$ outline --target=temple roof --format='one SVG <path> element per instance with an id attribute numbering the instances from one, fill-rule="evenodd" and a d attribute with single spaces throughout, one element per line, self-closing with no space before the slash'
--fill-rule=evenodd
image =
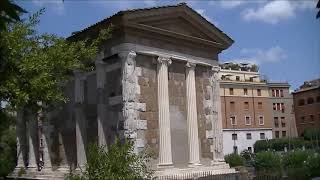
<path id="1" fill-rule="evenodd" d="M 220 42 L 225 48 L 229 47 L 234 41 L 226 34 L 218 28 L 212 23 L 203 17 L 201 15 L 191 8 L 185 3 L 180 3 L 176 5 L 171 5 L 155 7 L 148 8 L 132 9 L 128 10 L 120 11 L 113 15 L 94 24 L 82 30 L 76 32 L 71 35 L 68 39 L 75 39 L 79 36 L 83 35 L 83 33 L 85 33 L 89 32 L 93 29 L 95 29 L 99 26 L 109 24 L 115 19 L 123 19 L 124 15 L 126 18 L 131 17 L 135 17 L 137 13 L 138 14 L 154 13 L 161 14 L 161 13 L 165 14 L 164 10 L 165 11 L 177 11 L 182 12 L 186 15 L 185 19 L 192 19 L 202 24 L 201 29 L 205 29 L 207 33 L 202 33 L 207 35 L 209 34 L 213 34 L 217 37 L 214 39 Z M 206 39 L 201 37 L 197 37 L 201 39 Z M 193 17 L 189 17 L 191 14 Z M 140 24 L 143 25 L 147 25 L 145 24 Z M 157 21 L 156 19 L 155 22 Z M 210 38 L 209 41 L 211 40 Z"/>

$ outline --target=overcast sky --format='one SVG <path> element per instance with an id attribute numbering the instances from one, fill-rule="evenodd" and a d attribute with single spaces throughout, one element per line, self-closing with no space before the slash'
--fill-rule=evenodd
<path id="1" fill-rule="evenodd" d="M 231 61 L 246 62 L 253 62 L 259 65 L 261 74 L 266 75 L 270 80 L 277 81 L 287 81 L 292 85 L 291 89 L 295 89 L 305 81 L 320 78 L 320 19 L 315 20 L 316 12 L 316 0 L 279 0 L 275 1 L 255 0 L 246 1 L 242 0 L 211 1 L 199 0 L 197 1 L 185 1 L 188 5 L 194 9 L 204 17 L 230 36 L 235 42 L 229 49 L 220 54 L 219 58 L 221 62 Z M 36 0 L 28 1 L 15 1 L 32 14 L 41 8 L 46 7 L 46 13 L 41 17 L 38 29 L 40 33 L 52 33 L 60 36 L 67 37 L 74 31 L 78 31 L 99 21 L 112 15 L 121 10 L 176 4 L 183 1 L 138 1 L 84 0 L 80 1 L 72 0 Z"/>

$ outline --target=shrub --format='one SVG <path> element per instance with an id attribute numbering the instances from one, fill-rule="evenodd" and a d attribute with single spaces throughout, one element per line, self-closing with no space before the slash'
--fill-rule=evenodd
<path id="1" fill-rule="evenodd" d="M 286 146 L 288 149 L 290 144 L 290 148 L 294 149 L 297 148 L 301 148 L 304 146 L 306 146 L 306 148 L 312 148 L 309 141 L 307 141 L 301 138 L 290 138 L 292 139 L 286 138 L 281 138 L 279 139 L 261 140 L 256 141 L 256 142 L 254 145 L 254 150 L 256 153 L 262 151 L 272 150 L 279 151 L 283 151 Z"/>
<path id="2" fill-rule="evenodd" d="M 134 148 L 132 141 L 126 140 L 122 144 L 119 139 L 116 139 L 114 143 L 108 148 L 108 151 L 105 151 L 105 148 L 94 145 L 89 146 L 88 160 L 86 166 L 85 170 L 80 175 L 70 174 L 66 179 L 73 180 L 87 180 L 92 179 L 99 180 L 110 179 L 115 180 L 119 179 L 123 180 L 128 179 L 150 179 L 153 173 L 147 164 L 150 158 L 149 153 L 144 151 L 136 155 L 133 150 Z"/>
<path id="3" fill-rule="evenodd" d="M 281 166 L 282 168 L 281 161 L 281 156 L 273 152 L 267 151 L 264 152 L 261 152 L 257 153 L 255 158 L 254 165 L 257 171 L 257 178 L 260 179 L 269 178 L 276 179 L 280 179 L 282 176 L 282 171 Z"/>
<path id="4" fill-rule="evenodd" d="M 296 151 L 292 151 L 287 153 L 283 158 L 283 164 L 287 171 L 287 172 L 289 179 L 298 180 L 303 179 L 307 179 L 308 177 L 306 171 L 307 173 L 307 168 L 305 165 L 305 163 L 307 159 L 313 152 L 307 151 L 298 150 Z"/>
<path id="5" fill-rule="evenodd" d="M 308 156 L 308 157 L 305 164 L 307 168 L 307 173 L 311 178 L 314 177 L 319 177 L 320 175 L 320 155 L 317 153 L 313 153 L 312 155 Z"/>
<path id="6" fill-rule="evenodd" d="M 232 153 L 234 154 L 229 154 L 224 157 L 226 162 L 232 167 L 239 166 L 243 166 L 244 164 L 244 158 L 237 154 Z"/>
<path id="7" fill-rule="evenodd" d="M 253 165 L 255 155 L 253 155 L 255 154 L 247 150 L 245 150 L 241 152 L 240 155 L 241 157 L 245 159 L 247 165 Z"/>

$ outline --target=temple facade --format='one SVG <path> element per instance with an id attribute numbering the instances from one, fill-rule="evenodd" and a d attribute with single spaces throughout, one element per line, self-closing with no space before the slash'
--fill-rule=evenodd
<path id="1" fill-rule="evenodd" d="M 28 178 L 34 178 L 63 179 L 63 175 L 71 171 L 84 168 L 86 163 L 86 152 L 88 145 L 95 142 L 107 148 L 113 142 L 115 137 L 128 138 L 134 141 L 134 150 L 136 154 L 146 148 L 150 149 L 154 154 L 151 163 L 157 177 L 183 179 L 218 174 L 231 174 L 237 172 L 224 162 L 223 149 L 221 108 L 219 78 L 218 54 L 232 45 L 233 40 L 184 3 L 178 5 L 122 11 L 89 27 L 74 34 L 68 38 L 71 42 L 80 39 L 96 37 L 100 29 L 113 25 L 112 38 L 105 41 L 98 56 L 92 61 L 95 68 L 92 72 L 74 71 L 74 78 L 64 86 L 65 94 L 70 100 L 58 108 L 53 109 L 41 120 L 41 116 L 29 113 L 23 109 L 17 113 L 17 133 L 18 161 L 16 170 L 12 173 L 12 177 L 16 177 L 23 170 L 19 177 Z"/>

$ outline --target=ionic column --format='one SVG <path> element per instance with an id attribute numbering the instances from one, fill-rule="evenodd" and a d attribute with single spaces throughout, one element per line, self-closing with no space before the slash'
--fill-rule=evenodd
<path id="1" fill-rule="evenodd" d="M 95 62 L 96 67 L 96 71 L 97 91 L 97 114 L 98 134 L 98 145 L 107 148 L 106 145 L 107 145 L 106 140 L 106 136 L 104 128 L 104 123 L 106 119 L 106 112 L 107 108 L 105 102 L 105 81 L 106 77 L 105 68 L 105 63 L 101 60 L 100 59 Z"/>
<path id="2" fill-rule="evenodd" d="M 213 150 L 214 148 L 213 155 L 213 163 L 222 162 L 224 161 L 223 148 L 222 120 L 221 111 L 220 86 L 219 77 L 219 75 L 218 74 L 220 70 L 220 66 L 213 66 L 211 70 L 211 78 L 210 82 L 212 86 L 212 95 L 213 105 L 212 109 L 213 115 L 213 120 L 212 124 L 213 132 Z"/>
<path id="3" fill-rule="evenodd" d="M 20 168 L 25 168 L 25 164 L 26 148 L 26 123 L 24 117 L 23 119 L 24 114 L 24 110 L 23 109 L 19 109 L 17 112 L 16 130 L 17 138 L 16 136 L 17 144 L 17 162 L 16 169 L 19 171 Z"/>
<path id="4" fill-rule="evenodd" d="M 158 85 L 158 106 L 159 112 L 158 110 L 159 118 L 159 162 L 158 166 L 160 167 L 165 166 L 171 166 L 173 165 L 172 161 L 171 140 L 170 123 L 169 104 L 168 81 L 168 65 L 171 64 L 171 59 L 167 57 L 158 57 L 157 73 Z"/>
<path id="5" fill-rule="evenodd" d="M 44 162 L 43 166 L 43 170 L 51 171 L 52 170 L 52 166 L 51 157 L 50 158 L 51 151 L 50 149 L 51 145 L 50 136 L 52 128 L 50 124 L 50 119 L 44 119 L 43 114 L 43 112 L 40 112 L 39 115 L 39 117 L 43 124 L 42 142 L 43 144 L 43 162 Z"/>
<path id="6" fill-rule="evenodd" d="M 33 111 L 28 111 L 27 114 L 28 119 L 27 124 L 27 134 L 29 146 L 28 159 L 28 167 L 26 167 L 30 170 L 35 171 L 38 169 L 38 129 L 38 123 L 37 118 L 36 118 L 34 113 L 31 112 Z"/>
<path id="7" fill-rule="evenodd" d="M 187 110 L 187 117 L 188 135 L 189 155 L 189 164 L 192 165 L 200 165 L 199 145 L 197 115 L 196 97 L 195 78 L 195 68 L 196 64 L 188 62 L 186 65 L 186 90 Z"/>
<path id="8" fill-rule="evenodd" d="M 78 71 L 75 71 L 75 110 L 76 130 L 76 138 L 77 158 L 77 168 L 84 168 L 87 161 L 86 156 L 85 146 L 86 144 L 86 119 L 84 111 L 84 102 L 85 100 L 84 95 L 85 75 Z"/>

